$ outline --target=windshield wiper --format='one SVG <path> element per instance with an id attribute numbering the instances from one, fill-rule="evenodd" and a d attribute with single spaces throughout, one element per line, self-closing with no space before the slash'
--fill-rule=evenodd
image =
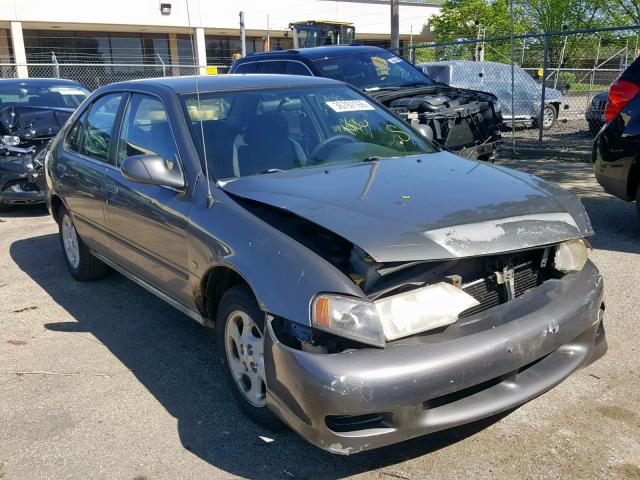
<path id="1" fill-rule="evenodd" d="M 381 160 L 381 157 L 377 156 L 370 156 L 365 158 L 361 161 L 366 162 L 372 162 L 376 161 Z"/>
<path id="2" fill-rule="evenodd" d="M 266 170 L 259 173 L 262 175 L 263 174 L 268 174 L 281 172 L 285 171 L 283 169 L 275 168 L 270 168 Z"/>

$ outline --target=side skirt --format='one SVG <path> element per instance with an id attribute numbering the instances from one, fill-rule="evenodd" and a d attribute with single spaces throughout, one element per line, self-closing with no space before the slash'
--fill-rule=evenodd
<path id="1" fill-rule="evenodd" d="M 212 328 L 212 323 L 198 312 L 191 309 L 182 304 L 150 284 L 136 276 L 122 267 L 116 264 L 101 254 L 91 250 L 91 253 L 97 258 L 127 278 L 161 299 L 181 312 L 202 325 L 208 328 Z"/>

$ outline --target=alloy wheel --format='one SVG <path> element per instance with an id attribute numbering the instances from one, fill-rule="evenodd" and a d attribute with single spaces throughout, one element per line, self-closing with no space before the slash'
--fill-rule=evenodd
<path id="1" fill-rule="evenodd" d="M 229 367 L 236 384 L 248 402 L 257 407 L 262 407 L 266 405 L 266 389 L 264 365 L 264 339 L 259 329 L 247 313 L 237 310 L 229 315 L 225 328 L 225 349 Z"/>
<path id="2" fill-rule="evenodd" d="M 61 226 L 62 234 L 62 239 L 65 252 L 68 261 L 72 268 L 77 269 L 80 262 L 80 252 L 77 234 L 73 223 L 68 215 L 64 215 Z"/>

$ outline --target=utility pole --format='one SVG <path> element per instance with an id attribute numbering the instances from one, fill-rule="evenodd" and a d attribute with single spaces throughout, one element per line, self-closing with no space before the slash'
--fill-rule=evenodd
<path id="1" fill-rule="evenodd" d="M 246 56 L 246 42 L 245 33 L 244 12 L 242 11 L 239 12 L 240 24 L 240 29 L 241 51 L 241 56 L 244 57 Z"/>
<path id="2" fill-rule="evenodd" d="M 399 40 L 399 0 L 390 0 L 391 4 L 391 50 L 400 55 L 399 48 L 400 47 Z"/>

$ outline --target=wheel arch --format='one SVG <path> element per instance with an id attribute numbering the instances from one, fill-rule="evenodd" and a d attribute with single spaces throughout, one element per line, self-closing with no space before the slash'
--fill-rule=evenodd
<path id="1" fill-rule="evenodd" d="M 60 224 L 60 213 L 63 208 L 67 208 L 64 202 L 61 197 L 56 194 L 53 194 L 50 199 L 51 211 L 52 216 L 56 223 Z"/>
<path id="2" fill-rule="evenodd" d="M 636 157 L 632 163 L 630 169 L 629 169 L 627 190 L 628 198 L 632 200 L 636 199 L 636 196 L 640 187 L 640 157 Z"/>
<path id="3" fill-rule="evenodd" d="M 254 289 L 249 281 L 238 270 L 231 266 L 226 264 L 221 264 L 210 267 L 202 278 L 196 298 L 196 302 L 201 312 L 207 320 L 207 326 L 214 327 L 218 307 L 223 294 L 232 287 L 242 283 L 247 286 L 255 297 L 257 302 L 261 307 L 261 303 L 257 297 Z"/>

